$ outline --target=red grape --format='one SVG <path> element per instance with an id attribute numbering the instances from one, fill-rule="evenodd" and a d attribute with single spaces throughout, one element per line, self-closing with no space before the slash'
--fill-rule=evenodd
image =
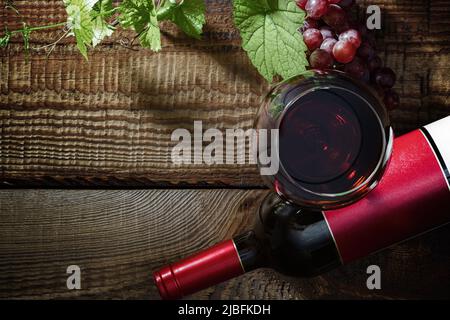
<path id="1" fill-rule="evenodd" d="M 308 0 L 297 0 L 296 3 L 298 7 L 304 10 L 305 10 L 306 4 Z"/>
<path id="2" fill-rule="evenodd" d="M 305 43 L 310 51 L 312 51 L 320 47 L 321 44 L 323 40 L 323 38 L 321 33 L 318 29 L 312 28 L 306 30 L 303 34 L 303 38 Z"/>
<path id="3" fill-rule="evenodd" d="M 324 50 L 320 49 L 316 49 L 311 55 L 309 59 L 311 68 L 322 70 L 331 68 L 333 64 L 333 59 L 331 55 L 327 52 Z"/>
<path id="4" fill-rule="evenodd" d="M 353 29 L 350 29 L 344 32 L 339 35 L 339 40 L 346 41 L 347 41 L 353 44 L 354 47 L 359 48 L 361 44 L 361 37 L 358 31 Z"/>
<path id="5" fill-rule="evenodd" d="M 313 19 L 320 19 L 327 11 L 328 4 L 327 0 L 308 0 L 305 8 L 307 12 L 308 17 L 312 18 Z"/>
<path id="6" fill-rule="evenodd" d="M 323 37 L 323 39 L 332 38 L 336 37 L 335 36 L 334 33 L 330 27 L 325 26 L 321 28 L 320 27 L 320 31 Z"/>
<path id="7" fill-rule="evenodd" d="M 307 12 L 307 17 L 299 29 L 303 34 L 304 42 L 309 50 L 309 63 L 311 68 L 321 70 L 335 68 L 343 71 L 362 82 L 370 84 L 384 102 L 388 109 L 393 109 L 399 105 L 399 96 L 392 88 L 396 81 L 396 75 L 392 69 L 383 67 L 383 62 L 380 57 L 376 55 L 376 40 L 373 32 L 368 29 L 364 21 L 360 22 L 353 20 L 347 13 L 354 4 L 356 0 L 295 0 L 297 6 Z"/>
<path id="8" fill-rule="evenodd" d="M 373 33 L 369 32 L 365 35 L 364 40 L 364 41 L 368 43 L 374 48 L 376 48 L 376 42 L 375 35 Z"/>
<path id="9" fill-rule="evenodd" d="M 369 60 L 368 63 L 368 67 L 371 72 L 377 69 L 382 67 L 383 65 L 383 63 L 380 57 L 376 56 L 375 56 Z"/>
<path id="10" fill-rule="evenodd" d="M 326 13 L 322 18 L 325 23 L 331 27 L 336 29 L 337 28 L 341 25 L 343 25 L 347 23 L 347 16 L 344 10 L 338 5 L 334 4 L 330 4 Z"/>
<path id="11" fill-rule="evenodd" d="M 353 6 L 355 2 L 355 0 L 341 0 L 340 3 L 341 7 L 345 8 L 346 9 L 347 9 Z"/>
<path id="12" fill-rule="evenodd" d="M 345 65 L 344 70 L 345 72 L 354 77 L 358 79 L 363 79 L 366 73 L 368 75 L 368 71 L 366 66 L 364 62 L 361 58 L 355 56 L 354 60 L 349 63 Z"/>
<path id="13" fill-rule="evenodd" d="M 373 85 L 373 88 L 376 92 L 380 98 L 384 99 L 386 90 L 380 87 L 375 85 L 374 87 Z"/>
<path id="14" fill-rule="evenodd" d="M 356 28 L 359 32 L 362 37 L 365 38 L 368 33 L 369 32 L 365 23 L 359 23 L 356 27 Z"/>
<path id="15" fill-rule="evenodd" d="M 376 84 L 385 89 L 388 89 L 393 87 L 396 81 L 396 76 L 393 70 L 387 67 L 383 67 L 375 70 L 372 75 L 372 82 Z"/>
<path id="16" fill-rule="evenodd" d="M 356 52 L 356 48 L 349 42 L 343 41 L 339 41 L 334 45 L 333 50 L 333 55 L 336 60 L 341 63 L 348 63 L 354 59 Z"/>
<path id="17" fill-rule="evenodd" d="M 300 29 L 302 33 L 306 30 L 312 28 L 319 29 L 319 22 L 316 20 L 308 18 L 307 17 L 304 21 L 302 28 Z"/>
<path id="18" fill-rule="evenodd" d="M 337 26 L 335 28 L 336 33 L 339 34 L 344 32 L 350 29 L 350 25 L 346 22 L 344 22 L 344 23 Z"/>
<path id="19" fill-rule="evenodd" d="M 368 84 L 370 84 L 370 72 L 368 68 L 366 67 L 364 71 L 364 73 L 361 79 L 364 82 Z"/>
<path id="20" fill-rule="evenodd" d="M 391 110 L 397 108 L 399 105 L 399 96 L 394 90 L 390 89 L 386 91 L 383 101 L 387 109 Z"/>
<path id="21" fill-rule="evenodd" d="M 337 43 L 337 40 L 333 38 L 325 38 L 320 47 L 320 49 L 327 51 L 330 54 L 332 54 L 334 45 Z"/>
<path id="22" fill-rule="evenodd" d="M 363 41 L 357 52 L 358 56 L 366 60 L 369 60 L 375 56 L 375 52 L 374 48 L 368 43 L 369 42 Z"/>

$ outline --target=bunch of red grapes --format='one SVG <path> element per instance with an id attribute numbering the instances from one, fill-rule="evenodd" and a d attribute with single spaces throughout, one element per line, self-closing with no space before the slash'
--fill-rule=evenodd
<path id="1" fill-rule="evenodd" d="M 392 89 L 396 81 L 396 76 L 393 70 L 384 66 L 382 61 L 375 51 L 375 39 L 373 33 L 368 30 L 365 23 L 354 23 L 349 16 L 350 9 L 354 4 L 356 0 L 296 0 L 297 5 L 308 13 L 304 23 L 300 30 L 303 35 L 303 39 L 309 50 L 309 61 L 311 68 L 321 70 L 334 68 L 345 72 L 354 77 L 372 85 L 383 100 L 388 109 L 395 109 L 399 104 L 399 95 Z"/>

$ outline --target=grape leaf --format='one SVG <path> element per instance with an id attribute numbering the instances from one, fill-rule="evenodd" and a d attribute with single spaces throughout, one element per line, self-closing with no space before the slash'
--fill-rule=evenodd
<path id="1" fill-rule="evenodd" d="M 159 51 L 161 48 L 161 39 L 156 10 L 152 0 L 124 0 L 119 7 L 121 13 L 120 20 L 122 27 L 134 29 L 139 35 L 140 44 L 144 47 L 149 47 L 155 51 Z"/>
<path id="2" fill-rule="evenodd" d="M 272 81 L 275 75 L 280 75 L 285 79 L 293 76 L 305 71 L 308 64 L 305 52 L 307 49 L 297 28 L 303 24 L 305 13 L 297 7 L 295 1 L 289 0 L 233 0 L 234 21 L 237 27 L 239 28 L 242 40 L 242 45 L 252 62 L 258 70 L 268 81 Z"/>
<path id="3" fill-rule="evenodd" d="M 114 14 L 114 9 L 113 5 L 112 0 L 99 0 L 93 7 L 93 33 L 92 44 L 94 48 L 97 45 L 106 37 L 111 36 L 115 29 L 106 21 Z"/>
<path id="4" fill-rule="evenodd" d="M 157 51 L 161 50 L 161 36 L 157 18 L 156 16 L 156 12 L 155 10 L 154 14 L 150 15 L 150 18 L 148 26 L 145 32 L 141 33 L 139 36 L 140 42 L 143 47 L 151 48 L 152 50 L 157 52 Z"/>
<path id="5" fill-rule="evenodd" d="M 64 0 L 66 7 L 66 11 L 68 15 L 68 24 L 72 33 L 75 35 L 77 46 L 82 55 L 87 59 L 87 47 L 91 44 L 94 34 L 94 24 L 91 16 L 91 12 L 93 7 L 98 0 Z"/>
<path id="6" fill-rule="evenodd" d="M 205 4 L 204 0 L 181 0 L 181 2 L 174 0 L 167 0 L 164 5 L 167 12 L 164 16 L 166 17 L 174 23 L 184 32 L 189 36 L 195 38 L 200 39 L 201 37 L 203 26 L 206 22 L 205 13 Z"/>

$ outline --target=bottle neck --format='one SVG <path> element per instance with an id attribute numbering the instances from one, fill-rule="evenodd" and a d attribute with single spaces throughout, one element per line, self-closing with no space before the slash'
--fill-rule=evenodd
<path id="1" fill-rule="evenodd" d="M 233 238 L 234 243 L 242 266 L 245 272 L 248 272 L 261 267 L 265 266 L 265 262 L 263 250 L 260 241 L 258 240 L 254 231 L 249 231 Z"/>
<path id="2" fill-rule="evenodd" d="M 162 268 L 153 274 L 154 281 L 163 299 L 177 299 L 238 276 L 256 268 L 261 260 L 259 256 L 260 250 L 254 232 L 250 231 L 239 236 L 232 240 L 226 240 L 207 249 L 175 263 Z"/>

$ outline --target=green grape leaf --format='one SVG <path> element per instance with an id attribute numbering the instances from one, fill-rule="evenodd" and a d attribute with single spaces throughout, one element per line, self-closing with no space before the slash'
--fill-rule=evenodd
<path id="1" fill-rule="evenodd" d="M 162 10 L 168 11 L 164 14 L 164 18 L 170 20 L 174 23 L 184 32 L 189 36 L 195 38 L 200 39 L 201 37 L 203 26 L 206 23 L 205 12 L 206 9 L 204 0 L 180 0 L 167 0 Z"/>
<path id="2" fill-rule="evenodd" d="M 274 76 L 279 75 L 283 78 L 286 79 L 305 71 L 308 64 L 305 52 L 307 49 L 297 28 L 302 25 L 305 18 L 305 13 L 297 7 L 295 1 L 289 0 L 233 0 L 234 21 L 240 32 L 242 40 L 242 45 L 254 65 L 258 70 L 268 81 L 272 81 Z"/>
<path id="3" fill-rule="evenodd" d="M 82 55 L 87 59 L 87 48 L 91 43 L 94 36 L 94 23 L 92 19 L 91 12 L 93 7 L 98 0 L 63 0 L 66 6 L 66 10 L 68 17 L 68 24 L 72 33 L 73 33 L 76 39 L 77 46 Z"/>
<path id="4" fill-rule="evenodd" d="M 157 52 L 157 51 L 161 50 L 161 36 L 157 18 L 156 16 L 156 12 L 155 10 L 154 14 L 150 15 L 150 18 L 148 26 L 145 32 L 144 32 L 139 35 L 139 39 L 142 46 L 147 48 L 151 48 L 152 50 Z"/>
<path id="5" fill-rule="evenodd" d="M 119 7 L 121 14 L 119 18 L 122 27 L 132 29 L 139 34 L 139 39 L 142 46 L 151 48 L 154 51 L 159 51 L 161 48 L 161 39 L 156 10 L 152 0 L 124 0 Z"/>
<path id="6" fill-rule="evenodd" d="M 93 47 L 99 44 L 104 38 L 112 35 L 114 31 L 114 27 L 113 27 L 106 21 L 113 15 L 114 11 L 112 0 L 99 0 L 94 6 L 92 11 L 93 21 L 93 34 L 92 43 Z"/>

